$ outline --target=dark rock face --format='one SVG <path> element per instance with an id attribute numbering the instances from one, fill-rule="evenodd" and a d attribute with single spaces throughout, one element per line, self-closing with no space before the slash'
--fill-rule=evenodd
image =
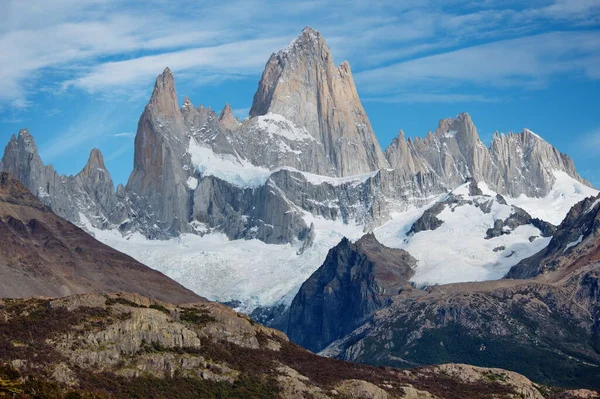
<path id="1" fill-rule="evenodd" d="M 493 227 L 487 230 L 486 235 L 486 239 L 490 239 L 496 237 L 506 234 L 510 234 L 510 232 L 520 226 L 530 224 L 539 229 L 543 237 L 549 237 L 556 228 L 552 225 L 539 219 L 532 218 L 526 211 L 519 207 L 513 206 L 514 212 L 504 220 L 495 220 Z M 506 203 L 503 198 L 502 201 Z"/>
<path id="2" fill-rule="evenodd" d="M 506 278 L 530 278 L 553 271 L 559 271 L 568 272 L 569 266 L 574 264 L 578 265 L 595 261 L 600 259 L 600 194 L 597 198 L 591 197 L 580 202 L 573 207 L 556 230 L 550 243 L 545 249 L 532 257 L 523 260 L 509 271 Z"/>
<path id="3" fill-rule="evenodd" d="M 334 340 L 342 337 L 369 319 L 375 311 L 387 305 L 390 298 L 405 289 L 409 289 L 408 280 L 414 274 L 412 267 L 417 263 L 408 253 L 402 250 L 388 248 L 380 244 L 373 234 L 367 234 L 354 244 L 345 238 L 330 251 L 324 263 L 303 285 L 290 306 L 287 327 L 287 335 L 294 341 L 314 351 L 318 351 Z"/>
<path id="4" fill-rule="evenodd" d="M 444 222 L 436 217 L 443 211 L 445 207 L 443 203 L 438 203 L 433 206 L 425 211 L 421 217 L 414 223 L 408 233 L 409 234 L 414 234 L 423 231 L 430 230 L 434 230 L 441 226 Z"/>
<path id="5" fill-rule="evenodd" d="M 160 300 L 166 300 L 178 303 L 202 300 L 201 298 L 164 275 L 99 242 L 79 228 L 52 213 L 51 209 L 44 205 L 17 180 L 3 172 L 0 176 L 0 235 L 2 239 L 0 243 L 0 297 L 57 296 L 62 296 L 80 293 L 95 293 L 124 291 L 135 292 Z"/>

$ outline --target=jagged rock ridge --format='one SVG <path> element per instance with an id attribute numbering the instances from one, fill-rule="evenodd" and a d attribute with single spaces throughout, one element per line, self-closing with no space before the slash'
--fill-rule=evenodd
<path id="1" fill-rule="evenodd" d="M 402 130 L 385 151 L 391 167 L 413 173 L 418 172 L 434 172 L 450 188 L 456 187 L 468 178 L 487 183 L 491 189 L 501 194 L 516 197 L 523 194 L 529 197 L 544 197 L 550 190 L 556 181 L 552 171 L 563 171 L 576 180 L 589 186 L 589 182 L 585 181 L 576 171 L 572 160 L 545 141 L 539 136 L 527 129 L 518 134 L 501 135 L 496 133 L 489 148 L 486 148 L 479 138 L 476 128 L 468 114 L 462 113 L 455 118 L 441 119 L 435 132 L 429 132 L 424 139 L 417 137 L 414 141 L 406 138 Z"/>
<path id="2" fill-rule="evenodd" d="M 104 164 L 102 155 L 98 149 L 92 149 L 88 162 L 81 172 L 75 176 L 59 175 L 54 169 L 52 165 L 45 166 L 40 157 L 33 136 L 24 128 L 17 136 L 13 135 L 6 146 L 3 157 L 0 161 L 0 171 L 5 171 L 10 173 L 19 180 L 46 205 L 50 207 L 56 214 L 76 224 L 82 224 L 81 214 L 95 227 L 104 229 L 115 227 L 127 217 L 127 210 L 124 204 L 117 198 L 111 176 Z"/>
<path id="3" fill-rule="evenodd" d="M 32 138 L 26 130 L 12 138 L 6 148 L 0 169 L 13 173 L 58 214 L 82 226 L 88 222 L 96 228 L 119 228 L 124 233 L 138 231 L 151 238 L 165 238 L 182 233 L 222 231 L 231 239 L 256 238 L 269 243 L 285 243 L 304 239 L 309 229 L 303 218 L 306 213 L 330 219 L 357 223 L 369 230 L 387 221 L 391 213 L 426 203 L 430 197 L 449 191 L 469 177 L 485 182 L 499 193 L 541 196 L 553 185 L 552 169 L 559 169 L 580 180 L 570 159 L 530 132 L 495 138 L 489 151 L 481 142 L 468 114 L 441 121 L 436 131 L 423 139 L 408 140 L 400 133 L 383 155 L 361 104 L 347 62 L 336 67 L 323 36 L 308 27 L 287 48 L 271 56 L 259 84 L 249 118 L 242 122 L 236 121 L 230 106 L 226 105 L 218 116 L 211 108 L 195 107 L 187 96 L 179 108 L 173 73 L 168 68 L 157 78 L 151 98 L 139 120 L 135 143 L 134 167 L 126 186 L 119 186 L 115 194 L 110 177 L 96 151 L 91 154 L 89 165 L 75 177 L 60 176 L 40 160 Z M 312 172 L 322 176 L 343 177 L 349 180 L 315 179 L 300 172 Z M 515 168 L 514 159 L 520 159 L 528 168 Z M 352 178 L 348 176 L 366 172 L 370 174 Z M 238 182 L 240 174 L 251 179 Z"/>

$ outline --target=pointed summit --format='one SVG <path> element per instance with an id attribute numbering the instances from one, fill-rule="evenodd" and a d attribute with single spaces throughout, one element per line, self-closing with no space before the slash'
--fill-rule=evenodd
<path id="1" fill-rule="evenodd" d="M 16 143 L 21 147 L 31 154 L 38 154 L 38 150 L 33 137 L 29 132 L 27 128 L 19 130 L 18 136 L 16 139 Z"/>
<path id="2" fill-rule="evenodd" d="M 298 37 L 293 40 L 283 49 L 279 51 L 276 55 L 287 58 L 296 55 L 309 52 L 307 51 L 322 49 L 328 55 L 330 51 L 324 39 L 319 32 L 312 28 L 307 26 L 302 31 Z"/>
<path id="3" fill-rule="evenodd" d="M 103 156 L 100 150 L 96 148 L 93 148 L 90 153 L 87 163 L 85 167 L 86 168 L 90 169 L 95 168 L 100 168 L 105 169 L 105 166 Z"/>
<path id="4" fill-rule="evenodd" d="M 322 143 L 326 158 L 337 175 L 342 176 L 364 173 L 388 166 L 358 95 L 352 76 L 349 64 L 345 62 L 336 67 L 326 42 L 316 30 L 306 27 L 297 38 L 281 51 L 272 55 L 266 65 L 250 111 L 250 117 L 257 117 L 271 113 L 283 116 L 297 127 L 305 129 L 317 142 Z"/>
<path id="5" fill-rule="evenodd" d="M 167 66 L 162 74 L 157 77 L 151 98 L 148 106 L 153 108 L 154 112 L 160 115 L 168 117 L 175 117 L 179 112 L 177 97 L 174 78 L 172 71 Z"/>
<path id="6" fill-rule="evenodd" d="M 239 122 L 237 121 L 229 104 L 230 103 L 226 103 L 225 107 L 224 107 L 219 116 L 219 122 L 221 126 L 229 130 L 232 130 L 239 126 Z"/>

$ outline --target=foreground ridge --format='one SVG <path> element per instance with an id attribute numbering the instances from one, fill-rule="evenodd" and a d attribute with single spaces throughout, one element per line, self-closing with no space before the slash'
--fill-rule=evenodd
<path id="1" fill-rule="evenodd" d="M 110 295 L 81 295 L 58 299 L 38 299 L 0 300 L 0 349 L 3 353 L 0 368 L 0 392 L 18 394 L 22 397 L 64 397 L 125 398 L 133 396 L 146 397 L 205 397 L 328 398 L 350 397 L 355 398 L 493 398 L 497 397 L 570 398 L 573 392 L 536 385 L 519 374 L 499 369 L 453 364 L 404 371 L 388 368 L 377 368 L 319 357 L 289 342 L 283 333 L 263 327 L 222 305 L 207 302 L 177 306 L 136 295 L 123 293 Z"/>

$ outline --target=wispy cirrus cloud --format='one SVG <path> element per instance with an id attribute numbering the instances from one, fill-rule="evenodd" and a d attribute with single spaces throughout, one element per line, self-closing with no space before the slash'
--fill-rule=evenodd
<path id="1" fill-rule="evenodd" d="M 148 78 L 154 78 L 159 70 L 168 66 L 176 73 L 195 69 L 202 74 L 209 75 L 217 72 L 221 75 L 247 75 L 259 73 L 269 55 L 276 49 L 286 44 L 286 40 L 278 39 L 258 39 L 256 40 L 244 41 L 225 44 L 218 46 L 197 48 L 146 56 L 123 61 L 102 63 L 94 67 L 82 76 L 71 81 L 64 82 L 67 86 L 71 85 L 82 88 L 92 93 L 101 90 L 117 86 L 135 83 L 147 82 Z"/>
<path id="2" fill-rule="evenodd" d="M 404 93 L 398 93 L 391 96 L 371 97 L 367 97 L 363 100 L 366 102 L 393 103 L 404 103 L 408 104 L 415 103 L 479 103 L 496 102 L 501 101 L 501 98 L 495 97 L 490 97 L 478 94 L 446 93 L 421 93 L 408 92 Z"/>
<path id="3" fill-rule="evenodd" d="M 110 135 L 113 137 L 124 138 L 130 138 L 135 137 L 135 133 L 133 132 L 121 132 L 123 133 L 118 133 Z"/>
<path id="4" fill-rule="evenodd" d="M 526 86 L 532 88 L 543 86 L 553 76 L 567 73 L 593 79 L 600 79 L 600 72 L 597 67 L 600 63 L 600 35 L 595 31 L 577 31 L 573 32 L 554 32 L 514 39 L 493 42 L 397 63 L 355 74 L 357 80 L 367 93 L 392 92 L 418 87 L 422 90 L 452 90 L 465 84 L 469 84 L 484 87 L 508 88 Z"/>
<path id="5" fill-rule="evenodd" d="M 392 78 L 397 86 L 411 85 L 406 73 L 415 74 L 416 82 L 433 82 L 445 79 L 482 82 L 500 77 L 494 84 L 504 84 L 524 80 L 540 71 L 542 77 L 534 80 L 537 84 L 561 70 L 579 71 L 595 80 L 600 72 L 590 66 L 597 60 L 598 50 L 579 42 L 581 32 L 564 32 L 547 38 L 561 41 L 561 35 L 574 40 L 567 46 L 540 42 L 538 34 L 550 25 L 557 30 L 566 30 L 597 27 L 600 22 L 600 4 L 595 0 L 542 0 L 525 4 L 521 2 L 492 0 L 484 2 L 468 1 L 414 0 L 359 2 L 336 0 L 313 0 L 286 4 L 276 0 L 232 0 L 209 6 L 202 3 L 181 3 L 176 8 L 162 0 L 149 0 L 143 3 L 129 0 L 57 0 L 50 2 L 43 0 L 7 0 L 0 3 L 0 53 L 11 55 L 0 59 L 0 104 L 17 109 L 31 105 L 31 96 L 46 86 L 54 87 L 57 96 L 66 90 L 79 89 L 92 93 L 121 89 L 129 94 L 168 65 L 177 72 L 196 74 L 198 83 L 206 84 L 259 74 L 268 55 L 292 39 L 304 25 L 311 25 L 322 31 L 332 48 L 337 60 L 350 59 L 354 70 L 360 73 L 366 91 L 384 90 L 375 75 L 390 73 L 379 80 Z M 547 73 L 541 68 L 548 58 L 551 72 Z M 468 79 L 461 70 L 473 71 L 474 78 Z M 516 37 L 526 37 L 515 43 L 506 40 Z M 557 48 L 560 55 L 551 56 Z M 573 62 L 567 57 L 575 55 Z"/>

